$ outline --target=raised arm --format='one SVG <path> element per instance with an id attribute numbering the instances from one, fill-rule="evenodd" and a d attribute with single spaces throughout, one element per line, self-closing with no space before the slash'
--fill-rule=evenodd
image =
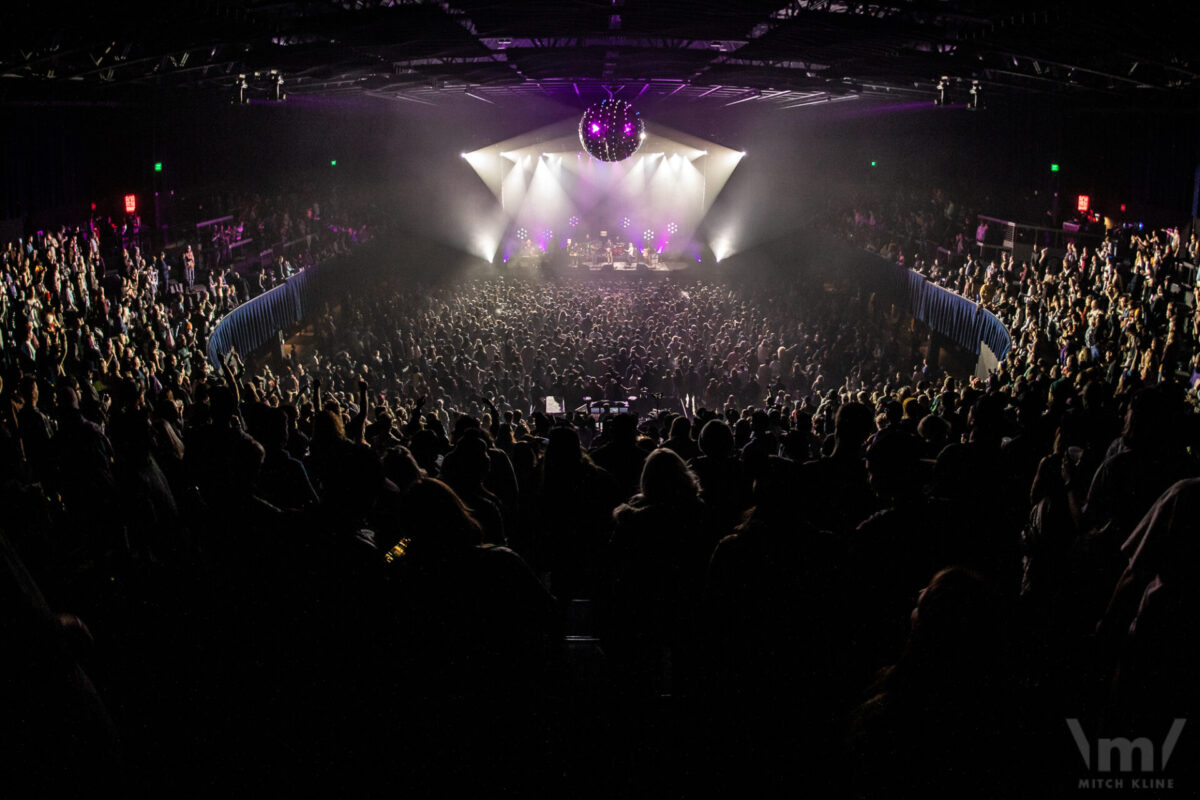
<path id="1" fill-rule="evenodd" d="M 359 409 L 346 431 L 347 438 L 356 443 L 362 443 L 370 402 L 368 388 L 368 381 L 364 378 L 359 378 L 357 385 L 357 397 Z"/>

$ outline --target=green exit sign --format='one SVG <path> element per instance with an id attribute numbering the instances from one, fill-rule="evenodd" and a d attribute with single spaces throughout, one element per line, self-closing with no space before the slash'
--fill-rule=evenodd
<path id="1" fill-rule="evenodd" d="M 1052 163 L 1050 166 L 1051 172 L 1059 172 L 1060 170 L 1060 165 L 1057 163 Z"/>
<path id="2" fill-rule="evenodd" d="M 330 163 L 331 166 L 336 166 L 337 164 L 337 160 L 331 160 Z"/>
<path id="3" fill-rule="evenodd" d="M 874 167 L 877 165 L 877 162 L 873 160 L 870 163 L 871 166 Z"/>
<path id="4" fill-rule="evenodd" d="M 163 162 L 155 162 L 154 167 L 154 172 L 161 172 L 163 169 Z"/>

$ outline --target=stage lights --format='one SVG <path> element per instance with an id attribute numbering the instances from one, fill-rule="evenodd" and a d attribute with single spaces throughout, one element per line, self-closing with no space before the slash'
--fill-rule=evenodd
<path id="1" fill-rule="evenodd" d="M 583 238 L 584 230 L 601 242 L 608 238 L 647 252 L 677 252 L 688 260 L 704 252 L 703 261 L 711 261 L 711 242 L 694 236 L 711 204 L 746 153 L 692 137 L 677 140 L 669 129 L 654 128 L 655 148 L 640 149 L 622 162 L 584 162 L 579 137 L 580 115 L 559 123 L 560 132 L 541 130 L 465 153 L 465 159 L 500 202 L 493 229 L 468 225 L 461 249 L 482 256 L 490 254 L 498 261 L 508 256 L 509 264 L 516 253 L 559 252 L 559 247 Z M 614 133 L 601 120 L 593 120 L 602 133 Z M 721 219 L 721 227 L 736 226 L 737 220 Z M 626 139 L 623 121 L 614 134 Z M 572 151 L 580 161 L 569 163 Z"/>
<path id="2" fill-rule="evenodd" d="M 980 110 L 984 108 L 982 97 L 982 86 L 978 80 L 973 80 L 971 88 L 969 92 L 969 97 L 967 109 L 973 111 Z"/>
<path id="3" fill-rule="evenodd" d="M 731 243 L 727 237 L 721 237 L 712 242 L 711 247 L 716 263 L 719 263 L 733 253 L 733 249 Z"/>

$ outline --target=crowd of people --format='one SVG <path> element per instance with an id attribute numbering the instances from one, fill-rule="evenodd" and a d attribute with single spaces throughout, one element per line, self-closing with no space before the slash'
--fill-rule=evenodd
<path id="1" fill-rule="evenodd" d="M 204 292 L 160 296 L 140 265 L 107 276 L 85 236 L 48 236 L 5 251 L 3 415 L 0 419 L 4 625 L 7 777 L 67 792 L 102 784 L 146 794 L 184 787 L 203 793 L 334 780 L 347 791 L 381 784 L 441 791 L 458 783 L 486 794 L 690 795 L 748 786 L 840 796 L 1062 796 L 1086 771 L 1067 719 L 1092 735 L 1154 738 L 1194 708 L 1188 635 L 1194 627 L 1187 508 L 1200 489 L 1187 374 L 1198 350 L 1194 315 L 1163 290 L 1189 253 L 1164 232 L 1030 264 L 925 265 L 930 275 L 998 310 L 1014 332 L 1014 352 L 987 380 L 961 380 L 922 363 L 920 330 L 861 286 L 762 275 L 618 281 L 492 275 L 422 283 L 394 274 L 348 290 L 313 323 L 313 340 L 271 365 L 232 351 L 219 365 L 205 359 L 204 337 L 236 298 Z M 1169 774 L 1186 782 L 1190 761 L 1181 749 Z M 544 397 L 562 398 L 567 413 L 547 414 Z"/>
<path id="2" fill-rule="evenodd" d="M 1015 347 L 1007 362 L 1011 371 L 1022 372 L 1035 362 L 1055 362 L 1072 372 L 1089 365 L 1101 365 L 1112 384 L 1124 373 L 1135 373 L 1143 381 L 1184 379 L 1193 389 L 1199 305 L 1190 297 L 1200 259 L 1200 237 L 1192 230 L 1185 239 L 1178 227 L 1149 231 L 1114 228 L 1099 236 L 1068 240 L 1062 253 L 1034 243 L 1028 258 L 1017 259 L 1012 249 L 982 247 L 967 233 L 972 220 L 956 216 L 956 207 L 936 192 L 927 198 L 905 191 L 887 205 L 889 213 L 848 211 L 840 222 L 843 232 L 865 241 L 864 246 L 923 274 L 926 278 L 980 304 L 1007 325 Z"/>

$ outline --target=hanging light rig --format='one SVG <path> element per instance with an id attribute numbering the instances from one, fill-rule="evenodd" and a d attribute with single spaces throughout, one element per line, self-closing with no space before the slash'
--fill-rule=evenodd
<path id="1" fill-rule="evenodd" d="M 638 112 L 626 101 L 610 98 L 586 108 L 579 122 L 579 138 L 584 150 L 599 160 L 607 162 L 623 161 L 633 155 L 640 147 L 645 138 L 645 126 Z"/>

